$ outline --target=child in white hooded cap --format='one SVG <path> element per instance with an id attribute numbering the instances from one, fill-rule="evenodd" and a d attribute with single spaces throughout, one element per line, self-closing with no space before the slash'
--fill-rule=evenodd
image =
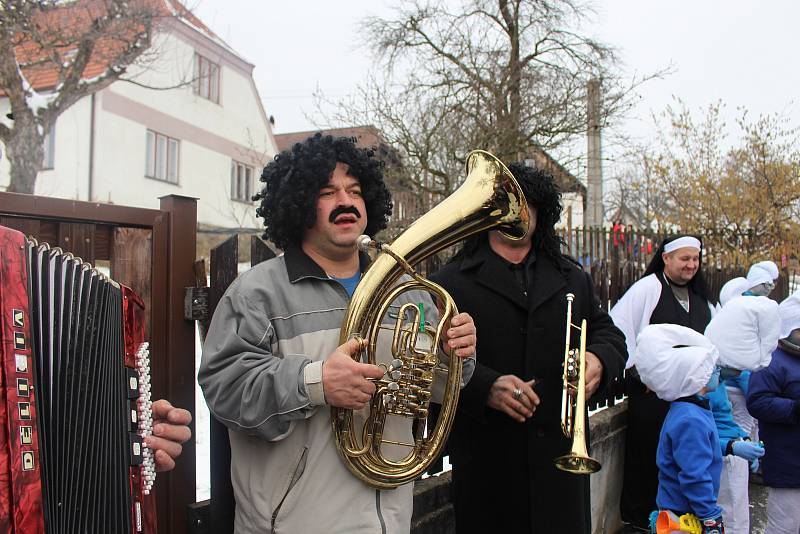
<path id="1" fill-rule="evenodd" d="M 688 328 L 672 324 L 648 325 L 638 336 L 634 364 L 643 383 L 660 398 L 672 402 L 661 430 L 656 458 L 659 474 L 659 482 L 656 502 L 659 510 L 668 510 L 679 516 L 689 513 L 700 519 L 704 534 L 720 534 L 724 531 L 721 507 L 717 504 L 722 460 L 716 425 L 705 394 L 719 384 L 718 351 L 706 337 Z"/>

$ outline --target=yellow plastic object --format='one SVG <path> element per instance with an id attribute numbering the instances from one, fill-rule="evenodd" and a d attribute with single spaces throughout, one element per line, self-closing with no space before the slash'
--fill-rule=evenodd
<path id="1" fill-rule="evenodd" d="M 659 512 L 656 523 L 656 534 L 666 534 L 681 533 L 702 534 L 703 530 L 702 524 L 698 517 L 692 514 L 685 514 L 679 517 L 674 513 L 668 510 L 663 510 Z"/>

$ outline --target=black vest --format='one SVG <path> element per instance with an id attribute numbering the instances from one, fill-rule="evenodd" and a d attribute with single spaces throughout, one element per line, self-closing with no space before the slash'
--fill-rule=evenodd
<path id="1" fill-rule="evenodd" d="M 689 313 L 685 310 L 674 294 L 666 280 L 663 272 L 655 274 L 662 286 L 659 300 L 651 315 L 649 324 L 660 324 L 669 323 L 684 326 L 703 334 L 711 318 L 711 314 L 708 303 L 705 299 L 688 288 L 689 302 Z"/>

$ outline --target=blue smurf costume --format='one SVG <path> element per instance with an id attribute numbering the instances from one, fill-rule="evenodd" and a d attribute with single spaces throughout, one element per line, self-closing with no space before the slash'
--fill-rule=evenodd
<path id="1" fill-rule="evenodd" d="M 704 534 L 719 534 L 724 532 L 721 506 L 717 505 L 722 458 L 716 425 L 705 394 L 719 385 L 718 350 L 706 337 L 688 328 L 671 324 L 648 325 L 639 335 L 633 363 L 643 383 L 660 398 L 671 403 L 661 431 L 656 458 L 659 474 L 659 484 L 656 501 L 659 510 L 669 510 L 679 516 L 689 513 L 700 519 Z"/>

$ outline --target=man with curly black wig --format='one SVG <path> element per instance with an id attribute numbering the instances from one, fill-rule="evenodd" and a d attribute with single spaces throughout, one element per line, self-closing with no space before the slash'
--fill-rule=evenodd
<path id="1" fill-rule="evenodd" d="M 384 378 L 384 368 L 354 361 L 359 345 L 354 339 L 338 347 L 340 330 L 349 301 L 370 258 L 357 249 L 357 240 L 364 232 L 373 235 L 385 227 L 391 208 L 390 194 L 384 183 L 381 164 L 370 151 L 358 148 L 351 139 L 316 135 L 278 155 L 262 172 L 263 189 L 255 198 L 262 201 L 257 213 L 265 219 L 266 236 L 285 251 L 283 255 L 262 263 L 240 276 L 221 298 L 208 331 L 198 378 L 211 413 L 228 427 L 231 451 L 231 480 L 236 501 L 235 526 L 236 533 L 288 532 L 293 533 L 408 533 L 412 509 L 412 483 L 387 491 L 373 489 L 351 474 L 337 455 L 328 405 L 361 411 L 375 393 L 374 379 Z M 463 313 L 453 317 L 443 342 L 464 360 L 464 378 L 468 380 L 474 365 L 476 335 L 472 318 Z M 404 292 L 393 305 L 411 302 L 424 307 L 426 317 L 434 321 L 438 313 L 428 294 Z M 395 417 L 385 425 L 384 436 L 411 437 L 411 419 Z"/>
<path id="2" fill-rule="evenodd" d="M 513 242 L 496 230 L 471 238 L 458 255 L 431 278 L 451 293 L 460 310 L 470 313 L 480 334 L 477 344 L 479 358 L 471 380 L 462 391 L 449 444 L 457 533 L 514 532 L 545 534 L 556 532 L 591 533 L 589 478 L 557 470 L 552 460 L 570 452 L 571 442 L 560 429 L 563 364 L 566 329 L 567 293 L 574 294 L 572 323 L 588 320 L 586 390 L 587 397 L 620 377 L 626 355 L 624 339 L 598 301 L 590 277 L 580 266 L 561 252 L 562 241 L 554 229 L 562 210 L 558 188 L 549 172 L 516 163 L 508 166 L 523 190 L 531 217 L 531 230 L 525 239 Z M 577 347 L 579 334 L 572 331 L 572 347 Z"/>

